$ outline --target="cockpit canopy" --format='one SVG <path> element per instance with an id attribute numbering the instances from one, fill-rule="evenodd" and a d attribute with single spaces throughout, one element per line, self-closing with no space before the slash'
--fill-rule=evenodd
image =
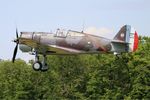
<path id="1" fill-rule="evenodd" d="M 80 32 L 69 30 L 67 31 L 63 29 L 57 29 L 55 36 L 58 37 L 65 37 L 63 38 L 68 37 L 79 37 L 84 36 L 86 35 L 82 32 Z"/>
<path id="2" fill-rule="evenodd" d="M 67 33 L 68 32 L 64 29 L 57 29 L 55 36 L 60 37 L 66 37 Z"/>

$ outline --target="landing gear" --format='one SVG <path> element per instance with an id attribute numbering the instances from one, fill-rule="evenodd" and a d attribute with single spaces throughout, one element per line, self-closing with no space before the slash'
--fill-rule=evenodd
<path id="1" fill-rule="evenodd" d="M 39 60 L 39 57 L 37 53 L 35 53 L 35 64 L 34 62 L 32 66 L 35 71 L 40 71 L 44 72 L 48 70 L 48 67 L 46 61 L 47 60 L 46 55 L 43 55 L 43 59 L 42 64 Z"/>
<path id="2" fill-rule="evenodd" d="M 47 62 L 46 64 L 47 59 L 46 55 L 43 55 L 43 58 L 41 71 L 43 71 L 43 72 L 48 70 Z"/>

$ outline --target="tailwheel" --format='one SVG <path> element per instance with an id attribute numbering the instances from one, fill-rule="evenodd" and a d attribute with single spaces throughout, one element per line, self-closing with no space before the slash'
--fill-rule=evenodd
<path id="1" fill-rule="evenodd" d="M 41 62 L 37 61 L 38 62 L 35 62 L 32 66 L 35 71 L 37 71 L 41 70 L 42 66 Z"/>
<path id="2" fill-rule="evenodd" d="M 116 60 L 119 60 L 121 57 L 121 55 L 119 54 L 116 55 Z"/>

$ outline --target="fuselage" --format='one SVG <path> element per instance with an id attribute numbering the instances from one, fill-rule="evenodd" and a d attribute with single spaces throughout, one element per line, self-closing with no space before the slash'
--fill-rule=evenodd
<path id="1" fill-rule="evenodd" d="M 21 38 L 28 39 L 35 41 L 41 45 L 45 46 L 49 46 L 48 50 L 47 48 L 42 49 L 40 52 L 51 52 L 61 54 L 61 53 L 63 54 L 65 52 L 58 52 L 50 48 L 55 48 L 66 51 L 65 54 L 82 53 L 95 53 L 106 52 L 110 52 L 111 50 L 111 40 L 101 37 L 88 34 L 81 32 L 74 31 L 70 30 L 66 32 L 60 31 L 59 30 L 55 33 L 57 34 L 42 32 L 21 32 L 21 33 L 20 40 L 22 39 Z M 19 41 L 20 45 L 27 45 L 23 42 L 21 41 L 20 42 Z"/>

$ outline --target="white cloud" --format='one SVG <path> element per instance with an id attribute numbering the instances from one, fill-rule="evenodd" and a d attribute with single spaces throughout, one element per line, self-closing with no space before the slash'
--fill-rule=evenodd
<path id="1" fill-rule="evenodd" d="M 113 30 L 105 27 L 98 28 L 94 27 L 87 27 L 89 28 L 85 29 L 85 33 L 91 34 L 104 37 L 109 38 L 113 38 L 114 36 Z"/>

